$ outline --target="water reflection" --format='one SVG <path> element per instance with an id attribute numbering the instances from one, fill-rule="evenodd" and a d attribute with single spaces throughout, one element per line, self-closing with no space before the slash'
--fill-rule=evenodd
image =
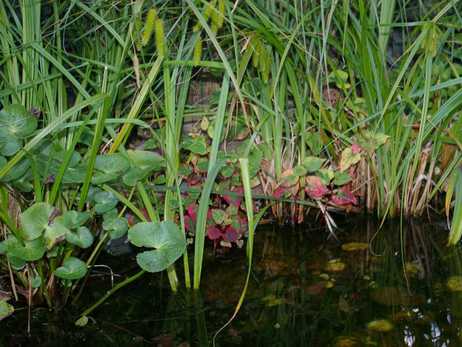
<path id="1" fill-rule="evenodd" d="M 389 223 L 381 230 L 377 232 L 377 222 L 368 220 L 357 220 L 345 224 L 338 233 L 338 241 L 333 239 L 326 240 L 327 234 L 322 230 L 306 227 L 302 230 L 259 230 L 256 239 L 255 265 L 246 302 L 236 320 L 216 338 L 217 346 L 396 346 L 462 346 L 462 257 L 460 248 L 449 249 L 445 245 L 447 233 L 441 226 L 427 222 Z M 174 296 L 169 293 L 166 281 L 159 276 L 150 276 L 121 292 L 97 311 L 86 328 L 75 328 L 72 323 L 77 309 L 57 315 L 43 310 L 34 311 L 33 336 L 28 338 L 23 335 L 26 322 L 21 312 L 2 323 L 10 332 L 0 337 L 0 345 L 37 345 L 60 346 L 64 338 L 71 345 L 81 344 L 103 346 L 153 345 L 164 346 L 206 346 L 211 344 L 212 336 L 228 319 L 239 296 L 245 276 L 244 251 L 238 251 L 219 257 L 208 254 L 202 292 L 193 294 L 183 291 Z M 82 306 L 95 300 L 107 290 L 111 282 L 95 280 L 83 301 Z M 116 273 L 124 269 L 117 260 L 112 266 Z"/>

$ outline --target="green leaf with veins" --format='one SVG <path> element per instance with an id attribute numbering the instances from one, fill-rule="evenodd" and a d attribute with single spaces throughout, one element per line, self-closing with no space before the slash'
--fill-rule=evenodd
<path id="1" fill-rule="evenodd" d="M 41 202 L 33 205 L 23 212 L 20 216 L 21 226 L 20 233 L 21 237 L 25 240 L 33 240 L 40 237 L 45 229 L 48 225 L 50 221 L 50 217 L 54 209 L 54 207 L 46 203 Z"/>
<path id="2" fill-rule="evenodd" d="M 63 264 L 54 271 L 55 276 L 62 279 L 69 280 L 77 280 L 82 278 L 86 275 L 87 269 L 86 263 L 77 258 L 71 256 L 64 260 Z"/>
<path id="3" fill-rule="evenodd" d="M 144 270 L 150 272 L 157 272 L 162 271 L 172 264 L 184 253 L 186 246 L 186 240 L 185 235 L 176 224 L 170 221 L 165 221 L 161 222 L 145 222 L 139 223 L 128 230 L 128 238 L 131 243 L 138 247 L 154 248 L 154 249 L 137 254 L 137 264 Z"/>

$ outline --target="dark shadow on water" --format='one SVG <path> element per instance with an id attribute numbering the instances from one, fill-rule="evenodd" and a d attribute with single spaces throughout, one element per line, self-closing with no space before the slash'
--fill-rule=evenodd
<path id="1" fill-rule="evenodd" d="M 401 227 L 399 223 L 389 223 L 378 233 L 376 221 L 356 219 L 343 225 L 338 234 L 339 240 L 327 239 L 328 234 L 321 228 L 279 229 L 275 227 L 260 229 L 256 237 L 254 269 L 246 301 L 235 321 L 217 337 L 218 346 L 462 346 L 462 252 L 460 248 L 449 249 L 445 245 L 447 231 L 438 223 L 412 221 Z M 95 311 L 86 327 L 80 328 L 73 325 L 79 311 L 101 297 L 111 286 L 110 275 L 95 273 L 77 307 L 70 307 L 58 314 L 39 308 L 33 310 L 32 337 L 26 337 L 27 311 L 19 309 L 15 315 L 0 323 L 0 346 L 210 346 L 213 335 L 231 316 L 244 282 L 246 266 L 244 250 L 240 250 L 219 258 L 208 253 L 203 280 L 203 287 L 200 293 L 193 293 L 183 290 L 173 296 L 169 291 L 167 279 L 161 275 L 147 276 L 121 291 Z M 124 273 L 129 258 L 108 258 L 99 262 L 109 262 L 115 274 Z"/>

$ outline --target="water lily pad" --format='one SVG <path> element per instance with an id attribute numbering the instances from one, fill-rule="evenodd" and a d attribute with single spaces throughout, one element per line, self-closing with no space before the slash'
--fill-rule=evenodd
<path id="1" fill-rule="evenodd" d="M 344 270 L 346 266 L 345 262 L 344 264 L 340 259 L 331 259 L 326 265 L 325 270 L 329 272 L 340 272 Z"/>
<path id="2" fill-rule="evenodd" d="M 336 340 L 335 347 L 353 347 L 360 346 L 360 342 L 356 337 L 342 336 Z"/>
<path id="3" fill-rule="evenodd" d="M 73 257 L 69 257 L 64 261 L 62 266 L 58 267 L 54 272 L 55 276 L 56 276 L 62 279 L 69 280 L 76 280 L 84 277 L 87 271 L 87 267 L 85 263 L 81 260 L 77 258 Z"/>
<path id="4" fill-rule="evenodd" d="M 371 299 L 376 302 L 383 305 L 388 306 L 407 306 L 421 303 L 425 300 L 422 296 L 409 294 L 405 288 L 395 287 L 381 287 L 373 290 L 370 294 Z"/>
<path id="5" fill-rule="evenodd" d="M 372 331 L 381 332 L 388 332 L 392 330 L 393 330 L 394 327 L 392 323 L 389 321 L 385 319 L 378 319 L 380 320 L 375 320 L 368 323 L 367 325 L 367 329 Z"/>
<path id="6" fill-rule="evenodd" d="M 341 246 L 342 250 L 350 252 L 354 251 L 358 251 L 367 250 L 369 246 L 368 243 L 358 242 L 352 242 L 344 244 Z"/>
<path id="7" fill-rule="evenodd" d="M 462 291 L 462 276 L 453 276 L 449 277 L 446 284 L 449 290 L 453 292 L 458 292 Z"/>
<path id="8" fill-rule="evenodd" d="M 137 255 L 137 261 L 140 267 L 146 271 L 151 272 L 157 272 L 165 270 L 168 266 L 172 264 L 183 254 L 186 247 L 186 241 L 185 234 L 181 232 L 177 225 L 170 221 L 164 221 L 159 223 L 151 222 L 145 222 L 139 223 L 132 227 L 128 232 L 128 238 L 131 243 L 138 247 L 142 247 L 155 248 L 155 250 L 146 251 Z"/>
<path id="9" fill-rule="evenodd" d="M 74 232 L 69 230 L 66 234 L 66 241 L 81 248 L 85 249 L 89 247 L 93 244 L 94 240 L 94 236 L 88 228 L 83 226 L 84 227 L 80 227 Z"/>
<path id="10" fill-rule="evenodd" d="M 36 203 L 30 207 L 20 215 L 21 227 L 21 237 L 25 240 L 33 240 L 41 236 L 46 227 L 48 226 L 50 217 L 54 209 L 54 207 L 46 203 Z"/>
<path id="11" fill-rule="evenodd" d="M 11 315 L 14 311 L 14 307 L 11 305 L 5 300 L 1 300 L 0 303 L 0 321 L 6 318 Z"/>

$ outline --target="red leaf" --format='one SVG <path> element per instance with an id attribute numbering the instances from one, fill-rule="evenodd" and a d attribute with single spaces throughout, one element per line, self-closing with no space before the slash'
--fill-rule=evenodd
<path id="1" fill-rule="evenodd" d="M 352 144 L 351 149 L 353 154 L 356 154 L 361 152 L 362 150 L 362 148 L 357 144 Z"/>
<path id="2" fill-rule="evenodd" d="M 185 231 L 189 231 L 193 230 L 194 226 L 194 224 L 191 217 L 189 215 L 185 215 L 184 217 Z"/>
<path id="3" fill-rule="evenodd" d="M 357 202 L 357 197 L 350 191 L 345 187 L 342 188 L 342 189 L 337 192 L 337 194 L 333 195 L 331 198 L 331 202 L 336 205 L 342 206 L 351 204 L 355 205 L 359 202 Z"/>
<path id="4" fill-rule="evenodd" d="M 193 203 L 189 205 L 188 204 L 186 211 L 187 209 L 187 215 L 195 222 L 197 218 L 197 205 Z"/>
<path id="5" fill-rule="evenodd" d="M 306 176 L 307 187 L 305 188 L 305 192 L 313 199 L 320 199 L 324 197 L 326 195 L 330 193 L 330 190 L 324 185 L 319 177 L 315 176 L 308 176 L 307 178 Z"/>
<path id="6" fill-rule="evenodd" d="M 231 242 L 234 242 L 238 240 L 239 236 L 235 229 L 231 227 L 227 227 L 224 236 L 224 240 Z"/>
<path id="7" fill-rule="evenodd" d="M 273 196 L 278 199 L 282 197 L 286 191 L 287 189 L 281 186 L 280 186 L 273 191 Z"/>
<path id="8" fill-rule="evenodd" d="M 216 240 L 222 237 L 223 235 L 221 231 L 221 230 L 214 226 L 212 226 L 207 229 L 207 235 L 210 240 Z"/>

